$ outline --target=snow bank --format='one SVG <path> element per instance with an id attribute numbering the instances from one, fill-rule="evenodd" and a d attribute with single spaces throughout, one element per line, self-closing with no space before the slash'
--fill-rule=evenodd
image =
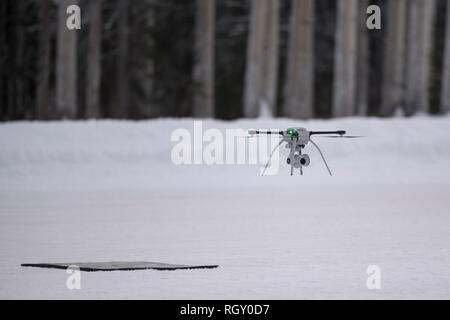
<path id="1" fill-rule="evenodd" d="M 422 116 L 408 119 L 351 118 L 331 120 L 294 121 L 286 119 L 239 120 L 230 122 L 209 120 L 203 121 L 203 130 L 216 127 L 224 133 L 226 129 L 241 128 L 246 130 L 250 128 L 269 129 L 303 126 L 311 130 L 328 130 L 345 129 L 349 134 L 366 136 L 361 139 L 337 139 L 315 138 L 326 157 L 334 174 L 333 178 L 329 178 L 318 153 L 309 145 L 306 151 L 311 155 L 312 165 L 306 169 L 304 177 L 289 178 L 289 168 L 285 163 L 288 151 L 281 148 L 280 173 L 274 177 L 259 177 L 261 165 L 202 165 L 174 165 L 171 160 L 171 150 L 176 143 L 171 141 L 171 133 L 178 128 L 185 128 L 193 132 L 193 119 L 165 119 L 135 122 L 131 121 L 21 122 L 0 124 L 0 176 L 2 180 L 1 188 L 21 187 L 17 181 L 26 182 L 27 187 L 44 187 L 49 183 L 81 187 L 87 183 L 100 186 L 112 182 L 129 186 L 155 187 L 212 184 L 274 185 L 288 183 L 295 185 L 302 181 L 310 183 L 358 183 L 362 181 L 408 182 L 415 181 L 450 181 L 450 117 L 436 118 Z M 26 181 L 30 176 L 43 178 Z"/>

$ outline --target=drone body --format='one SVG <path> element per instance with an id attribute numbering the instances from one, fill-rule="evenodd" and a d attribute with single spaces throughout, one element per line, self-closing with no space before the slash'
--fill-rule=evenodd
<path id="1" fill-rule="evenodd" d="M 283 131 L 265 131 L 251 130 L 247 133 L 251 135 L 262 135 L 279 134 L 281 137 L 280 143 L 275 147 L 271 154 L 262 174 L 263 176 L 275 151 L 281 144 L 286 143 L 286 148 L 290 149 L 290 152 L 286 162 L 291 166 L 291 177 L 293 174 L 295 169 L 299 169 L 302 176 L 303 174 L 303 168 L 309 166 L 310 162 L 310 158 L 308 154 L 303 154 L 302 151 L 309 142 L 318 150 L 330 175 L 332 175 L 327 163 L 319 147 L 310 137 L 314 135 L 333 135 L 329 137 L 336 137 L 353 138 L 356 136 L 344 136 L 347 132 L 342 130 L 338 131 L 308 131 L 306 128 L 298 127 L 290 128 Z"/>

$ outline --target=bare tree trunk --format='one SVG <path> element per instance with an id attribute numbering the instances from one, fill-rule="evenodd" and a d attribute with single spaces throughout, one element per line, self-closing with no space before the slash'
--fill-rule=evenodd
<path id="1" fill-rule="evenodd" d="M 15 30 L 15 40 L 17 48 L 16 55 L 16 68 L 17 74 L 16 79 L 16 104 L 15 117 L 22 118 L 24 117 L 25 101 L 25 90 L 24 86 L 25 72 L 25 62 L 24 58 L 25 54 L 25 28 L 23 20 L 25 15 L 26 9 L 25 10 L 26 3 L 23 1 L 17 1 L 17 16 Z"/>
<path id="2" fill-rule="evenodd" d="M 150 117 L 159 117 L 159 111 L 156 107 L 154 101 L 154 85 L 155 67 L 154 58 L 153 54 L 146 58 L 145 70 L 146 72 L 143 80 L 145 93 L 146 93 L 145 99 L 146 103 L 146 111 L 144 114 Z M 147 14 L 147 22 L 149 29 L 153 30 L 155 23 L 155 13 L 153 7 Z M 150 48 L 154 48 L 154 41 L 153 37 L 149 37 L 148 42 Z"/>
<path id="3" fill-rule="evenodd" d="M 6 8 L 5 20 L 1 22 L 3 22 L 5 28 L 9 29 L 5 33 L 6 42 L 7 48 L 7 53 L 8 59 L 6 60 L 4 65 L 5 69 L 5 75 L 7 75 L 7 80 L 5 84 L 6 90 L 6 95 L 5 118 L 8 120 L 12 120 L 16 102 L 15 98 L 16 92 L 15 84 L 15 80 L 14 80 L 17 75 L 15 59 L 16 59 L 16 46 L 15 41 L 12 41 L 14 38 L 13 26 L 11 27 L 7 28 L 8 24 L 6 22 L 7 17 L 13 17 L 9 20 L 14 22 L 12 24 L 16 23 L 15 18 L 17 15 L 16 2 L 9 3 L 3 0 L 7 7 L 9 5 L 9 10 Z"/>
<path id="4" fill-rule="evenodd" d="M 154 59 L 152 55 L 147 55 L 142 57 L 142 68 L 135 71 L 138 80 L 141 86 L 143 96 L 134 95 L 134 101 L 136 105 L 137 112 L 137 116 L 148 118 L 158 117 L 158 111 L 152 100 L 153 99 Z M 141 41 L 144 41 L 146 48 L 153 53 L 154 41 L 152 34 L 155 22 L 155 14 L 153 6 L 153 0 L 146 0 L 147 9 L 143 11 L 139 17 L 145 21 L 145 38 Z"/>
<path id="5" fill-rule="evenodd" d="M 50 97 L 49 86 L 50 64 L 50 59 L 51 45 L 50 40 L 51 32 L 50 28 L 51 22 L 51 18 L 50 14 L 51 8 L 51 0 L 43 0 L 40 4 L 39 38 L 38 67 L 37 92 L 37 118 L 41 120 L 49 119 L 50 115 Z"/>
<path id="6" fill-rule="evenodd" d="M 101 0 L 91 0 L 89 9 L 90 11 L 90 21 L 88 45 L 88 61 L 87 80 L 86 98 L 87 118 L 101 118 L 100 99 L 101 64 L 101 53 L 102 31 L 102 14 L 101 16 L 102 7 Z"/>
<path id="7" fill-rule="evenodd" d="M 444 63 L 442 79 L 441 96 L 441 102 L 440 113 L 446 113 L 450 111 L 450 0 L 447 0 L 446 28 L 445 41 Z"/>
<path id="8" fill-rule="evenodd" d="M 5 53 L 6 59 L 2 56 L 1 58 L 5 59 L 4 64 L 6 79 L 5 85 L 6 93 L 5 118 L 12 121 L 15 117 L 15 113 L 17 105 L 17 95 L 16 80 L 19 75 L 17 69 L 18 63 L 16 62 L 17 58 L 16 25 L 19 23 L 18 18 L 18 1 L 7 2 L 3 1 L 6 5 L 5 12 L 5 20 L 3 20 L 5 30 L 6 51 Z"/>
<path id="9" fill-rule="evenodd" d="M 129 25 L 128 18 L 129 0 L 119 0 L 117 9 L 119 10 L 118 27 L 118 60 L 116 82 L 117 80 L 117 101 L 112 104 L 111 116 L 114 118 L 126 118 L 129 114 L 129 78 L 130 80 L 129 71 Z"/>
<path id="10" fill-rule="evenodd" d="M 278 75 L 278 52 L 279 30 L 279 0 L 252 0 L 249 37 L 248 42 L 244 102 L 244 115 L 247 117 L 256 117 L 260 114 L 261 108 L 264 104 L 268 107 L 268 111 L 273 114 L 276 108 L 277 81 Z"/>
<path id="11" fill-rule="evenodd" d="M 264 27 L 267 8 L 267 0 L 252 0 L 251 5 L 249 36 L 247 48 L 247 56 L 246 73 L 244 99 L 244 115 L 247 117 L 257 117 L 259 114 L 259 104 L 262 76 L 262 70 L 260 66 L 263 62 L 264 38 Z"/>
<path id="12" fill-rule="evenodd" d="M 290 32 L 288 58 L 287 69 L 286 73 L 287 77 L 285 91 L 283 115 L 290 118 L 296 118 L 307 119 L 314 116 L 313 104 L 314 88 L 314 42 L 313 38 L 314 24 L 314 0 L 292 0 L 292 7 L 290 25 Z"/>
<path id="13" fill-rule="evenodd" d="M 17 77 L 16 62 L 15 64 L 16 54 L 16 46 L 15 42 L 10 39 L 14 37 L 10 35 L 15 33 L 11 32 L 7 34 L 8 52 L 8 56 L 9 58 L 5 66 L 6 72 L 8 76 L 9 81 L 6 82 L 6 89 L 7 93 L 6 94 L 7 98 L 6 115 L 7 120 L 14 120 L 14 112 L 16 104 L 16 92 L 15 77 Z M 16 3 L 11 4 L 12 9 L 9 15 L 15 15 L 15 9 Z"/>
<path id="14" fill-rule="evenodd" d="M 409 7 L 408 38 L 408 48 L 406 76 L 406 84 L 405 111 L 406 115 L 411 115 L 417 112 L 429 112 L 429 87 L 431 64 L 431 55 L 433 31 L 433 25 L 435 13 L 435 0 L 408 0 Z"/>
<path id="15" fill-rule="evenodd" d="M 369 43 L 368 30 L 366 24 L 367 15 L 366 10 L 369 4 L 368 0 L 359 0 L 358 17 L 358 38 L 357 69 L 357 74 L 356 107 L 355 114 L 359 116 L 367 116 L 369 109 L 368 105 L 369 75 Z"/>
<path id="16" fill-rule="evenodd" d="M 265 56 L 264 54 L 263 72 L 264 80 L 263 78 L 262 98 L 265 102 L 271 115 L 276 115 L 276 105 L 278 86 L 279 48 L 279 7 L 280 9 L 279 0 L 269 0 L 266 20 L 267 22 L 266 27 Z"/>
<path id="17" fill-rule="evenodd" d="M 7 43 L 6 42 L 6 20 L 7 14 L 6 12 L 7 2 L 3 0 L 0 4 L 0 63 L 0 120 L 6 119 L 6 104 L 4 88 L 4 76 L 6 72 L 4 71 L 5 67 L 5 60 Z"/>
<path id="18" fill-rule="evenodd" d="M 66 20 L 68 16 L 66 13 L 67 7 L 74 4 L 78 4 L 76 0 L 60 0 L 58 4 L 58 24 L 57 59 L 57 75 L 56 79 L 57 93 L 56 101 L 57 115 L 58 118 L 67 118 L 72 119 L 76 118 L 77 106 L 77 30 L 69 30 L 66 25 Z"/>
<path id="19" fill-rule="evenodd" d="M 388 5 L 388 12 L 387 35 L 386 44 L 384 54 L 384 60 L 382 92 L 382 102 L 380 112 L 380 116 L 392 116 L 396 109 L 404 105 L 405 93 L 405 54 L 406 42 L 407 2 L 403 0 L 389 0 Z"/>
<path id="20" fill-rule="evenodd" d="M 350 116 L 354 114 L 356 102 L 356 72 L 357 52 L 358 8 L 358 0 L 338 0 L 336 37 L 335 48 L 334 75 L 333 100 L 333 117 L 341 117 Z"/>
<path id="21" fill-rule="evenodd" d="M 197 0 L 196 5 L 197 5 L 196 22 L 195 64 L 193 74 L 193 78 L 195 89 L 193 111 L 193 116 L 198 117 L 214 117 L 214 52 L 215 18 L 215 0 Z"/>

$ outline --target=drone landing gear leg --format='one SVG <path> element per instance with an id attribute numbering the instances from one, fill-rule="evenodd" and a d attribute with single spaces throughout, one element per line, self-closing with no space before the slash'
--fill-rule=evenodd
<path id="1" fill-rule="evenodd" d="M 330 170 L 323 154 L 318 146 L 315 142 L 310 139 L 309 141 L 314 145 L 319 152 L 328 171 L 330 175 L 331 177 L 332 175 L 332 174 Z"/>
<path id="2" fill-rule="evenodd" d="M 299 171 L 300 171 L 300 175 L 303 176 L 303 166 L 300 166 Z M 302 153 L 301 148 L 300 149 L 299 154 L 301 157 Z"/>
<path id="3" fill-rule="evenodd" d="M 283 143 L 283 140 L 281 140 L 279 144 L 273 149 L 269 157 L 268 162 L 267 162 L 261 175 L 264 176 L 264 174 L 266 170 L 270 163 L 272 157 L 277 148 Z"/>
<path id="4" fill-rule="evenodd" d="M 295 144 L 293 143 L 292 142 L 290 154 L 289 159 L 290 157 L 291 172 L 291 176 L 293 176 L 294 167 L 295 151 Z"/>

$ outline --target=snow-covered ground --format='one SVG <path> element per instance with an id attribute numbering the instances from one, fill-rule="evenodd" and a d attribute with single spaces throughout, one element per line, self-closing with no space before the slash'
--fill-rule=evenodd
<path id="1" fill-rule="evenodd" d="M 279 175 L 259 176 L 260 165 L 174 165 L 171 160 L 171 133 L 179 127 L 193 131 L 193 119 L 171 119 L 147 121 L 21 122 L 0 124 L 0 298 L 51 298 L 226 299 L 230 298 L 279 299 L 354 298 L 358 299 L 429 298 L 450 299 L 450 117 L 434 118 L 423 116 L 409 119 L 361 119 L 317 120 L 304 122 L 285 119 L 243 120 L 228 122 L 208 120 L 203 123 L 204 128 L 218 128 L 223 132 L 230 128 L 282 128 L 304 126 L 312 130 L 346 129 L 349 134 L 364 135 L 363 139 L 317 139 L 335 176 L 329 178 L 317 152 L 311 148 L 312 163 L 303 176 L 289 177 L 289 167 L 283 162 L 288 150 L 283 149 Z M 210 270 L 99 272 L 81 274 L 81 290 L 67 290 L 66 285 L 67 273 L 63 270 L 20 268 L 22 262 L 112 261 L 150 261 L 180 264 L 219 264 L 220 268 Z M 381 267 L 381 290 L 368 290 L 366 269 L 370 264 Z"/>

